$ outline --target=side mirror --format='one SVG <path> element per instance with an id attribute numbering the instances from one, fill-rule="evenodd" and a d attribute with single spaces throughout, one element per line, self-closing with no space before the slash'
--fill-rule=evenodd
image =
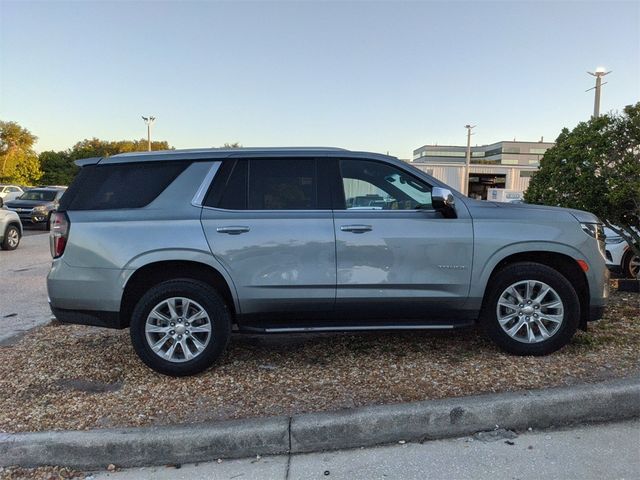
<path id="1" fill-rule="evenodd" d="M 447 218 L 456 218 L 455 209 L 455 198 L 450 190 L 443 188 L 437 187 L 433 187 L 432 192 L 432 203 L 434 210 L 439 211 Z"/>

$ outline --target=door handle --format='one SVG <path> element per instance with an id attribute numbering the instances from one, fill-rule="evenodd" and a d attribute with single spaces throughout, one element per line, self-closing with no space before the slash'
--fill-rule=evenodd
<path id="1" fill-rule="evenodd" d="M 227 227 L 217 227 L 216 230 L 219 233 L 224 233 L 232 235 L 236 235 L 248 232 L 251 230 L 248 226 L 229 226 Z"/>
<path id="2" fill-rule="evenodd" d="M 372 226 L 370 225 L 344 225 L 340 227 L 341 231 L 345 232 L 360 233 L 364 233 L 372 230 Z"/>

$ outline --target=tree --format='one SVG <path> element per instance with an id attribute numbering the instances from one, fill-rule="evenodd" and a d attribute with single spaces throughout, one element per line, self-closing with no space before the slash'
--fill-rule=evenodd
<path id="1" fill-rule="evenodd" d="M 39 158 L 42 169 L 44 173 L 41 179 L 41 183 L 49 185 L 69 185 L 77 173 L 79 169 L 75 164 L 69 151 L 47 151 L 40 153 Z"/>
<path id="2" fill-rule="evenodd" d="M 33 145 L 38 138 L 29 131 L 15 122 L 10 122 L 0 121 L 0 181 L 8 183 L 29 184 L 35 184 L 42 175 L 38 159 L 33 149 Z"/>
<path id="3" fill-rule="evenodd" d="M 223 146 L 221 148 L 229 149 L 234 148 L 242 148 L 242 145 L 238 142 L 231 143 L 227 143 L 225 142 Z"/>
<path id="4" fill-rule="evenodd" d="M 75 144 L 70 151 L 70 155 L 75 159 L 94 157 L 100 157 L 109 156 L 121 153 L 148 151 L 148 144 L 146 139 L 134 140 L 108 141 L 101 140 L 96 138 L 82 140 Z M 152 141 L 151 146 L 152 151 L 173 149 L 169 145 L 167 141 Z"/>
<path id="5" fill-rule="evenodd" d="M 545 153 L 538 172 L 533 176 L 524 197 L 526 202 L 575 208 L 589 211 L 597 215 L 607 226 L 625 239 L 636 255 L 640 255 L 640 102 L 625 108 L 623 114 L 610 114 L 579 123 L 573 130 L 563 129 L 554 146 Z"/>

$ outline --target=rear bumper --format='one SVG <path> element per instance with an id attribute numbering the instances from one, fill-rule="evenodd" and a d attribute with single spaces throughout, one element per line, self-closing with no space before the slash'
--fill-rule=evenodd
<path id="1" fill-rule="evenodd" d="M 48 295 L 52 308 L 74 311 L 96 311 L 119 312 L 123 292 L 124 278 L 127 272 L 114 269 L 73 267 L 67 264 L 62 257 L 53 260 L 50 272 L 47 278 Z"/>
<path id="2" fill-rule="evenodd" d="M 116 329 L 125 329 L 127 326 L 121 319 L 119 312 L 100 311 L 88 310 L 73 310 L 56 308 L 51 306 L 52 313 L 61 323 L 70 324 L 76 324 L 94 326 Z"/>

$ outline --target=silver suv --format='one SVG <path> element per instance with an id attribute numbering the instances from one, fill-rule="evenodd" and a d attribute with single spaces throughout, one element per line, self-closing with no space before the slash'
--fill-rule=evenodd
<path id="1" fill-rule="evenodd" d="M 4 208 L 2 198 L 0 198 L 0 248 L 3 250 L 15 250 L 19 245 L 23 232 L 22 224 L 19 217 L 16 213 Z"/>
<path id="2" fill-rule="evenodd" d="M 326 148 L 192 150 L 125 154 L 80 161 L 82 168 L 52 218 L 51 247 L 54 259 L 47 282 L 52 311 L 61 322 L 129 329 L 137 355 L 150 367 L 167 375 L 190 375 L 206 369 L 223 353 L 232 331 L 265 333 L 424 329 L 451 329 L 480 323 L 500 348 L 517 355 L 543 355 L 559 349 L 569 341 L 577 329 L 602 316 L 609 289 L 601 222 L 591 213 L 567 209 L 471 200 L 409 164 L 385 155 Z"/>

